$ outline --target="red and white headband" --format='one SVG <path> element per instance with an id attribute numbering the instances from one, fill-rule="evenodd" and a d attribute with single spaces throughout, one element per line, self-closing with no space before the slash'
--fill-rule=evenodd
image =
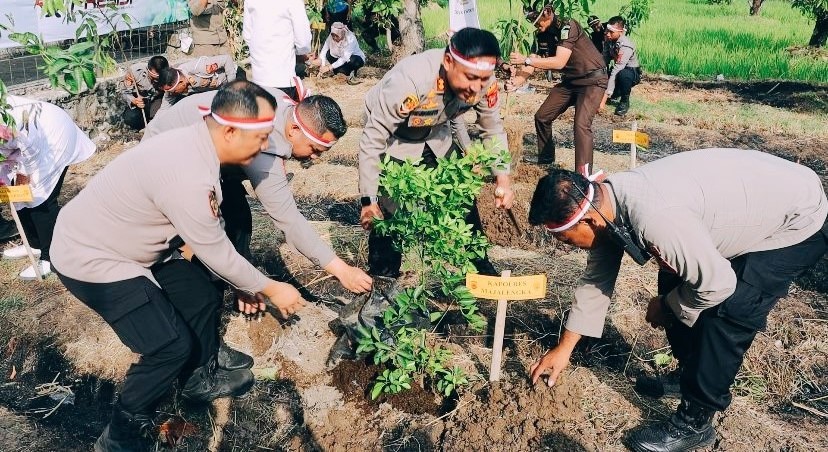
<path id="1" fill-rule="evenodd" d="M 479 60 L 477 61 L 473 61 L 460 54 L 453 45 L 449 45 L 449 53 L 454 60 L 460 64 L 467 67 L 475 70 L 488 71 L 493 71 L 496 67 L 495 63 L 491 63 L 486 61 Z"/>
<path id="2" fill-rule="evenodd" d="M 300 117 L 297 112 L 298 102 L 286 95 L 283 100 L 289 101 L 294 107 L 292 115 L 294 122 L 308 139 L 315 143 L 328 148 L 332 147 L 338 140 L 327 140 L 313 131 L 302 122 Z M 311 95 L 311 91 L 305 88 L 302 81 L 299 77 L 293 77 L 293 83 L 297 93 L 297 97 L 300 102 L 307 97 Z"/>
<path id="3" fill-rule="evenodd" d="M 198 106 L 199 111 L 203 117 L 210 116 L 219 124 L 245 130 L 254 130 L 273 127 L 274 117 L 264 118 L 241 118 L 221 116 L 216 113 L 211 111 L 210 107 L 204 106 Z"/>
<path id="4" fill-rule="evenodd" d="M 612 24 L 608 24 L 607 23 L 606 28 L 608 31 L 617 32 L 622 32 L 627 30 L 623 27 L 618 27 Z"/>
<path id="5" fill-rule="evenodd" d="M 581 220 L 588 211 L 592 204 L 595 191 L 592 182 L 593 182 L 603 177 L 603 170 L 598 171 L 595 175 L 589 175 L 589 163 L 584 166 L 585 177 L 590 181 L 586 195 L 586 196 L 576 211 L 572 216 L 562 223 L 554 224 L 547 224 L 546 227 L 550 232 L 555 233 L 562 232 L 571 228 Z"/>
<path id="6" fill-rule="evenodd" d="M 175 81 L 173 84 L 169 85 L 171 87 L 168 89 L 164 89 L 165 92 L 169 92 L 171 91 L 179 84 L 181 76 L 181 72 L 180 70 L 176 70 L 176 74 L 177 74 Z"/>

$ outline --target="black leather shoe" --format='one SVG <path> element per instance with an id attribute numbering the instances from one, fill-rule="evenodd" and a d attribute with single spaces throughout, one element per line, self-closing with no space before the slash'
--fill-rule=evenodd
<path id="1" fill-rule="evenodd" d="M 15 221 L 7 220 L 0 218 L 0 240 L 6 240 L 11 239 L 17 237 L 19 233 L 14 222 Z"/>
<path id="2" fill-rule="evenodd" d="M 548 157 L 543 157 L 539 158 L 537 155 L 523 155 L 522 162 L 533 165 L 552 165 L 555 163 L 554 158 Z"/>
<path id="3" fill-rule="evenodd" d="M 217 353 L 217 364 L 219 368 L 226 370 L 231 370 L 248 369 L 252 367 L 254 363 L 253 357 L 231 348 L 222 342 Z"/>
<path id="4" fill-rule="evenodd" d="M 643 375 L 638 377 L 635 383 L 634 390 L 639 394 L 654 398 L 668 397 L 681 398 L 680 379 L 680 370 L 678 369 L 663 375 Z"/>
<path id="5" fill-rule="evenodd" d="M 208 403 L 218 398 L 227 397 L 239 397 L 251 389 L 255 381 L 253 374 L 249 369 L 227 370 L 218 367 L 215 357 L 204 365 L 194 370 L 192 374 L 183 386 L 181 396 L 195 402 Z"/>
<path id="6" fill-rule="evenodd" d="M 622 96 L 619 100 L 618 104 L 615 110 L 615 115 L 623 116 L 628 112 L 630 107 L 629 102 L 629 96 Z"/>
<path id="7" fill-rule="evenodd" d="M 716 432 L 712 425 L 713 410 L 689 403 L 683 400 L 675 414 L 668 420 L 649 426 L 640 428 L 630 434 L 624 443 L 632 450 L 638 452 L 679 452 L 690 451 L 709 446 L 715 442 Z"/>
<path id="8" fill-rule="evenodd" d="M 94 452 L 132 452 L 145 450 L 151 441 L 154 425 L 150 414 L 139 414 L 127 412 L 116 402 L 110 422 L 94 445 Z"/>

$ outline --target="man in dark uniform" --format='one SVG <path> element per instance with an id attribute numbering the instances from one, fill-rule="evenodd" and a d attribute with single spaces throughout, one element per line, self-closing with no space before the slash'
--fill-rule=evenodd
<path id="1" fill-rule="evenodd" d="M 590 36 L 593 43 L 596 47 L 599 52 L 603 52 L 604 44 L 605 24 L 601 22 L 597 16 L 592 15 L 588 19 L 588 25 L 591 30 Z"/>
<path id="2" fill-rule="evenodd" d="M 550 57 L 541 57 L 537 55 L 524 56 L 517 52 L 511 53 L 510 64 L 522 66 L 511 80 L 507 89 L 513 89 L 523 84 L 536 68 L 543 70 L 560 70 L 563 75 L 562 82 L 552 88 L 547 98 L 535 114 L 535 122 L 538 145 L 538 153 L 537 160 L 531 163 L 546 164 L 554 163 L 555 142 L 552 138 L 552 122 L 571 106 L 575 106 L 574 134 L 576 171 L 583 172 L 587 164 L 591 166 L 593 155 L 593 142 L 592 121 L 597 112 L 607 86 L 607 71 L 602 54 L 597 51 L 590 38 L 576 20 L 565 20 L 558 16 L 551 5 L 547 5 L 541 12 L 527 13 L 527 19 L 532 20 L 540 33 L 552 31 L 558 38 L 555 54 Z"/>

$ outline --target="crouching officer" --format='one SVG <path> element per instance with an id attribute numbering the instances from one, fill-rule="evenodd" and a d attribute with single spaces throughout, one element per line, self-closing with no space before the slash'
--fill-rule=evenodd
<path id="1" fill-rule="evenodd" d="M 221 208 L 225 221 L 225 230 L 241 254 L 249 256 L 249 245 L 252 232 L 252 218 L 245 191 L 240 182 L 249 178 L 258 199 L 278 229 L 284 233 L 286 241 L 314 263 L 336 277 L 347 290 L 358 293 L 370 290 L 373 280 L 360 268 L 346 264 L 320 236 L 298 209 L 290 187 L 285 168 L 285 161 L 289 158 L 310 162 L 320 157 L 346 133 L 347 127 L 340 108 L 331 97 L 318 95 L 305 97 L 306 92 L 297 77 L 297 93 L 304 98 L 298 105 L 284 92 L 274 89 L 268 89 L 277 99 L 274 127 L 267 148 L 255 157 L 251 163 L 241 168 L 222 166 L 222 190 L 225 195 Z M 149 125 L 143 140 L 163 132 L 202 121 L 202 113 L 198 107 L 210 104 L 216 92 L 206 92 L 192 95 L 170 108 L 165 116 Z"/>
<path id="2" fill-rule="evenodd" d="M 608 20 L 605 33 L 607 45 L 603 48 L 603 57 L 608 64 L 612 61 L 612 69 L 609 76 L 607 88 L 600 106 L 601 111 L 605 108 L 607 100 L 611 98 L 618 98 L 618 104 L 615 110 L 615 115 L 624 116 L 629 110 L 629 98 L 632 87 L 640 83 L 641 77 L 641 70 L 635 45 L 626 34 L 625 21 L 621 16 L 614 16 Z"/>
<path id="3" fill-rule="evenodd" d="M 473 28 L 465 28 L 453 35 L 446 49 L 433 49 L 405 58 L 393 68 L 367 93 L 365 105 L 367 119 L 359 145 L 359 184 L 362 208 L 360 221 L 364 229 L 371 229 L 373 219 L 393 214 L 395 207 L 388 198 L 378 198 L 379 162 L 384 154 L 401 161 L 407 159 L 421 159 L 420 164 L 436 168 L 438 159 L 462 150 L 452 138 L 453 122 L 472 108 L 478 113 L 477 120 L 484 140 L 493 140 L 506 147 L 506 137 L 499 113 L 498 85 L 494 74 L 495 64 L 500 52 L 497 40 L 490 32 Z M 392 247 L 393 237 L 380 236 L 372 230 L 369 239 L 369 272 L 375 275 L 395 277 L 399 275 L 402 255 Z M 496 207 L 510 208 L 514 198 L 508 168 L 502 165 L 494 169 L 497 187 L 502 188 L 505 196 L 496 200 Z M 486 257 L 473 262 L 479 272 L 488 274 L 496 271 Z M 478 210 L 475 204 L 466 220 L 478 231 L 482 232 Z"/>
<path id="4" fill-rule="evenodd" d="M 779 298 L 785 296 L 792 281 L 820 259 L 828 247 L 828 203 L 819 177 L 806 167 L 761 152 L 735 149 L 706 149 L 676 154 L 632 170 L 612 175 L 603 182 L 595 182 L 571 171 L 555 170 L 540 180 L 533 197 L 528 221 L 534 225 L 545 225 L 559 240 L 590 251 L 587 266 L 574 293 L 574 302 L 560 343 L 531 366 L 531 377 L 534 384 L 544 374 L 552 386 L 562 369 L 568 365 L 572 351 L 582 336 L 600 337 L 624 251 L 642 266 L 651 256 L 659 262 L 658 295 L 649 302 L 645 319 L 654 327 L 663 327 L 681 370 L 681 404 L 669 420 L 633 431 L 626 442 L 635 451 L 677 451 L 694 450 L 714 443 L 716 434 L 711 422 L 715 411 L 724 411 L 731 402 L 730 387 L 756 334 L 766 326 L 767 316 Z"/>
<path id="5" fill-rule="evenodd" d="M 593 138 L 592 123 L 607 86 L 607 72 L 605 62 L 588 35 L 577 21 L 564 19 L 557 15 L 552 6 L 548 5 L 540 12 L 533 12 L 527 15 L 527 19 L 534 21 L 539 33 L 547 33 L 551 29 L 557 37 L 557 47 L 554 56 L 544 57 L 533 55 L 527 57 L 516 52 L 511 53 L 510 62 L 514 65 L 522 65 L 517 74 L 510 81 L 508 89 L 513 89 L 523 84 L 536 68 L 543 70 L 560 70 L 563 76 L 562 81 L 551 89 L 549 95 L 536 112 L 535 119 L 538 147 L 537 163 L 547 165 L 555 162 L 555 146 L 552 123 L 571 106 L 575 107 L 574 129 L 575 167 L 577 172 L 582 173 L 585 166 L 592 164 L 593 154 Z"/>
<path id="6" fill-rule="evenodd" d="M 230 55 L 218 55 L 216 56 L 204 56 L 184 62 L 174 67 L 169 67 L 161 71 L 159 77 L 159 84 L 163 87 L 164 94 L 161 105 L 155 116 L 159 116 L 177 102 L 190 94 L 214 90 L 237 77 L 238 66 Z"/>
<path id="7" fill-rule="evenodd" d="M 95 444 L 95 451 L 132 450 L 151 424 L 155 404 L 177 377 L 182 384 L 181 396 L 203 403 L 221 397 L 242 395 L 252 387 L 254 380 L 251 371 L 232 362 L 218 363 L 218 315 L 221 297 L 211 281 L 211 271 L 250 296 L 239 302 L 242 310 L 249 313 L 265 310 L 264 296 L 277 306 L 284 317 L 296 312 L 305 304 L 295 287 L 269 279 L 236 252 L 221 227 L 219 166 L 223 164 L 248 164 L 265 146 L 273 127 L 274 97 L 251 82 L 237 81 L 221 89 L 212 102 L 211 111 L 202 122 L 157 136 L 120 155 L 90 180 L 89 184 L 60 212 L 55 229 L 55 244 L 52 251 L 54 269 L 70 292 L 100 315 L 110 325 L 124 344 L 141 357 L 127 372 L 109 424 Z M 202 264 L 182 259 L 170 259 L 170 255 L 185 243 Z"/>
<path id="8" fill-rule="evenodd" d="M 163 94 L 163 90 L 159 82 L 160 73 L 170 65 L 164 56 L 156 55 L 149 59 L 147 63 L 134 63 L 125 77 L 118 85 L 118 89 L 128 106 L 121 117 L 126 125 L 134 130 L 142 130 L 155 115 L 161 105 Z"/>

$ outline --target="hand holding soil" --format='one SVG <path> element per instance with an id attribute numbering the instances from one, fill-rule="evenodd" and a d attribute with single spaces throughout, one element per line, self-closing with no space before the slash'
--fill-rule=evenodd
<path id="1" fill-rule="evenodd" d="M 672 325 L 674 319 L 668 307 L 666 312 L 665 310 L 665 306 L 660 296 L 650 298 L 647 309 L 645 320 L 654 328 L 666 328 Z"/>
<path id="2" fill-rule="evenodd" d="M 262 294 L 268 298 L 271 302 L 279 311 L 281 316 L 286 319 L 303 308 L 307 304 L 301 296 L 297 289 L 289 284 L 281 282 L 271 281 Z M 250 312 L 244 312 L 248 314 L 256 313 L 265 309 L 264 300 L 262 300 L 257 309 Z"/>
<path id="3" fill-rule="evenodd" d="M 550 350 L 530 367 L 530 372 L 532 383 L 537 384 L 538 379 L 542 376 L 547 376 L 547 383 L 549 387 L 554 386 L 559 375 L 562 370 L 569 365 L 571 352 L 560 345 Z"/>
<path id="4" fill-rule="evenodd" d="M 511 209 L 515 198 L 515 194 L 508 179 L 502 180 L 498 177 L 498 182 L 495 191 L 495 207 L 498 208 Z"/>

